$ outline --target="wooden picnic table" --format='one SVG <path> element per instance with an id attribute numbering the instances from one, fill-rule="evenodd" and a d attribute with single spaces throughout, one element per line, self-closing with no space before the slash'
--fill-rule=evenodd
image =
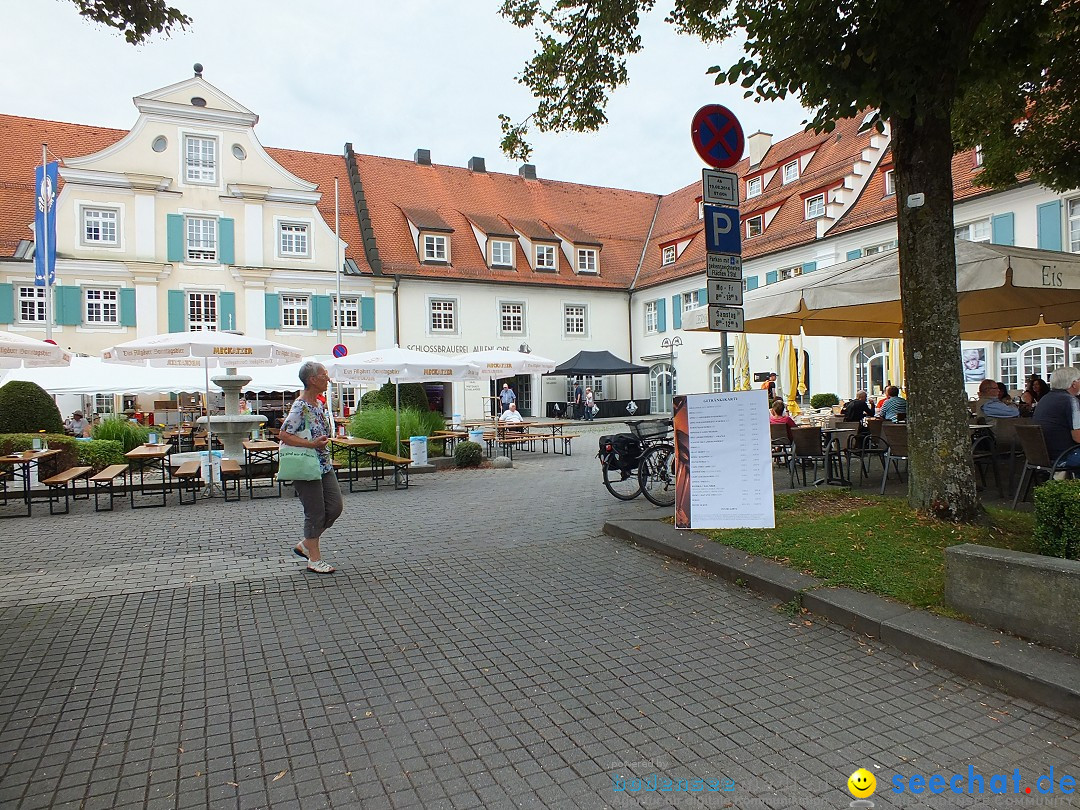
<path id="1" fill-rule="evenodd" d="M 279 443 L 275 441 L 256 439 L 247 439 L 242 442 L 242 446 L 245 452 L 245 477 L 250 499 L 277 497 L 281 497 L 281 483 L 277 481 L 277 494 L 259 495 L 254 494 L 256 489 L 274 489 L 274 484 L 273 480 L 276 469 L 274 465 L 278 462 Z M 254 471 L 258 465 L 266 465 L 271 481 L 270 485 L 260 485 L 256 487 L 254 483 Z"/>
<path id="2" fill-rule="evenodd" d="M 40 462 L 53 460 L 60 455 L 60 451 L 55 449 L 49 450 L 33 450 L 0 456 L 0 465 L 11 465 L 13 478 L 22 481 L 22 496 L 26 506 L 26 516 L 32 516 L 32 501 L 30 481 L 32 468 L 37 465 L 40 479 Z M 3 514 L 4 518 L 24 516 L 21 514 Z"/>
<path id="3" fill-rule="evenodd" d="M 167 443 L 154 445 L 144 444 L 124 454 L 130 464 L 130 499 L 132 508 L 146 508 L 167 505 L 167 495 L 169 487 L 169 473 L 167 467 L 167 461 L 172 451 L 172 445 Z M 160 493 L 162 497 L 161 504 L 154 502 L 137 505 L 135 499 L 136 488 L 134 478 L 137 471 L 139 478 L 139 493 L 143 495 Z M 161 474 L 160 484 L 154 481 L 146 482 L 146 472 L 155 470 Z"/>
<path id="4" fill-rule="evenodd" d="M 378 479 L 375 473 L 375 454 L 381 446 L 381 442 L 363 438 L 346 436 L 346 437 L 331 437 L 331 445 L 336 445 L 347 449 L 349 481 L 349 491 L 354 493 L 356 483 L 360 476 L 361 467 L 359 463 L 361 454 L 368 456 L 372 485 L 364 489 L 378 489 Z"/>

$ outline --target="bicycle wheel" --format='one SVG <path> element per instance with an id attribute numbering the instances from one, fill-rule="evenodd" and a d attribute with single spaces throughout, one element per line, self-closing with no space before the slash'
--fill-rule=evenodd
<path id="1" fill-rule="evenodd" d="M 675 451 L 673 446 L 668 444 L 658 444 L 648 449 L 642 458 L 638 470 L 638 477 L 641 491 L 649 501 L 658 506 L 672 506 L 676 500 L 675 481 Z"/>
<path id="2" fill-rule="evenodd" d="M 609 469 L 609 465 L 602 461 L 603 477 L 604 485 L 613 496 L 621 500 L 631 500 L 642 494 L 639 479 L 634 470 Z"/>

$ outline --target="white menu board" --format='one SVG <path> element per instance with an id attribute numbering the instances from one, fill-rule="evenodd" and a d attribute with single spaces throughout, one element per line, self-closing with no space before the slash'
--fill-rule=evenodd
<path id="1" fill-rule="evenodd" d="M 775 516 L 771 447 L 767 391 L 758 389 L 744 392 L 688 395 L 674 398 L 674 420 L 677 455 L 676 486 L 676 527 L 686 529 L 735 528 L 775 528 Z"/>

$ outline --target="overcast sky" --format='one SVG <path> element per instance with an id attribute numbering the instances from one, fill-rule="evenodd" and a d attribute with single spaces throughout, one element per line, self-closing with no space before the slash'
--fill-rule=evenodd
<path id="1" fill-rule="evenodd" d="M 518 30 L 498 15 L 499 0 L 226 0 L 171 0 L 194 20 L 189 30 L 135 48 L 111 30 L 83 20 L 70 0 L 4 0 L 5 29 L 22 35 L 6 37 L 0 56 L 0 108 L 4 113 L 128 129 L 137 117 L 131 98 L 189 77 L 195 61 L 204 64 L 204 78 L 261 117 L 255 131 L 263 145 L 339 154 L 348 140 L 359 153 L 410 159 L 417 147 L 430 149 L 435 163 L 464 166 L 471 155 L 486 157 L 488 171 L 516 172 L 518 167 L 499 152 L 499 112 L 521 120 L 535 107 L 527 89 L 514 80 L 532 51 L 532 33 Z M 533 136 L 533 162 L 543 178 L 666 193 L 700 179 L 701 162 L 691 146 L 689 131 L 692 114 L 705 103 L 721 103 L 737 113 L 747 134 L 762 129 L 781 139 L 799 130 L 807 114 L 796 102 L 757 104 L 743 100 L 741 87 L 716 87 L 706 68 L 736 62 L 741 49 L 734 43 L 708 49 L 694 38 L 676 35 L 659 10 L 645 20 L 643 52 L 630 61 L 631 84 L 617 91 L 609 106 L 609 124 L 598 133 Z"/>

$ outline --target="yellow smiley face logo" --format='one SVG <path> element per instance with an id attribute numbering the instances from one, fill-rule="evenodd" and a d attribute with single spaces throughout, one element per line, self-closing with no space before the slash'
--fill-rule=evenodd
<path id="1" fill-rule="evenodd" d="M 873 774 L 864 768 L 860 768 L 850 775 L 847 784 L 849 792 L 856 798 L 866 798 L 873 794 L 876 788 L 876 780 Z"/>

